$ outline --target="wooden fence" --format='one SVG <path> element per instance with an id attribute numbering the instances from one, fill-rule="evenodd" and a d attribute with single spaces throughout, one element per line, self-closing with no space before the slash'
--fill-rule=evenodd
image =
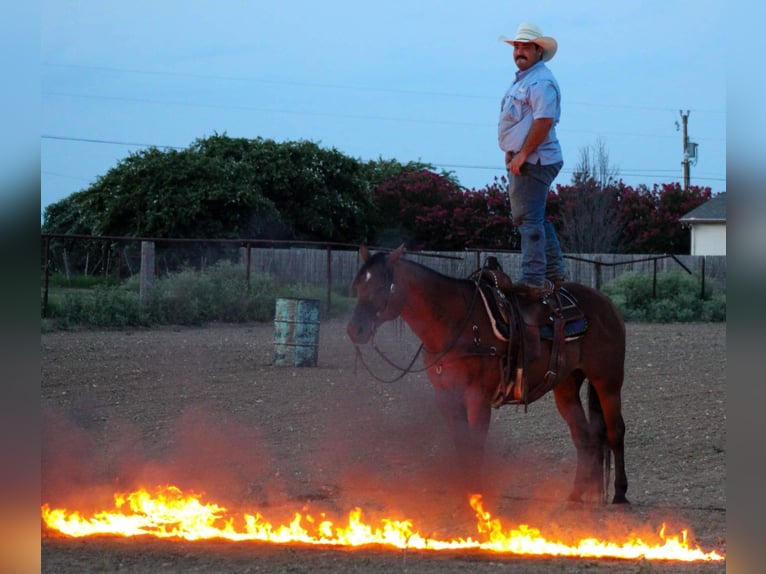
<path id="1" fill-rule="evenodd" d="M 51 271 L 69 271 L 67 252 L 76 249 L 93 252 L 94 257 L 84 259 L 84 269 L 72 271 L 123 277 L 137 273 L 141 270 L 148 244 L 159 246 L 157 257 L 152 256 L 154 269 L 142 271 L 154 277 L 172 270 L 167 264 L 162 264 L 174 250 L 183 252 L 185 265 L 193 264 L 201 270 L 221 258 L 244 264 L 247 281 L 254 274 L 267 274 L 276 280 L 325 287 L 329 304 L 333 290 L 342 291 L 349 286 L 361 264 L 356 246 L 347 244 L 254 240 L 221 240 L 187 239 L 183 240 L 148 238 L 43 235 L 43 304 L 47 304 L 48 278 Z M 569 279 L 598 289 L 623 273 L 631 271 L 656 275 L 668 271 L 687 272 L 699 278 L 701 294 L 707 282 L 713 283 L 722 288 L 726 288 L 726 256 L 599 254 L 566 254 Z M 458 252 L 411 252 L 406 256 L 450 276 L 465 278 L 480 267 L 489 255 L 495 256 L 511 279 L 520 276 L 520 252 L 501 251 L 467 250 Z M 197 255 L 189 256 L 189 245 L 198 245 Z"/>
<path id="2" fill-rule="evenodd" d="M 628 271 L 654 274 L 670 271 L 686 272 L 724 288 L 726 284 L 726 256 L 593 254 L 565 254 L 568 270 L 568 279 L 599 289 L 605 284 Z M 332 286 L 349 285 L 361 264 L 357 251 L 332 251 L 329 260 L 327 253 L 320 250 L 303 248 L 289 249 L 269 249 L 251 249 L 251 264 L 254 271 L 268 274 L 282 281 L 295 281 L 315 285 L 327 284 L 329 267 Z M 495 256 L 511 279 L 519 276 L 521 256 L 519 252 L 506 252 L 473 250 L 458 252 L 413 252 L 405 255 L 410 259 L 420 262 L 447 275 L 457 277 L 467 277 L 484 263 L 487 256 Z"/>

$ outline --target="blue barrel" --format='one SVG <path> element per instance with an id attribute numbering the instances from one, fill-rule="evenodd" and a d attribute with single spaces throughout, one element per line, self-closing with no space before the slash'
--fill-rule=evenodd
<path id="1" fill-rule="evenodd" d="M 319 311 L 320 301 L 316 299 L 284 298 L 277 298 L 276 303 L 274 325 L 274 365 L 279 366 L 310 367 L 316 366 L 318 357 L 319 319 Z"/>

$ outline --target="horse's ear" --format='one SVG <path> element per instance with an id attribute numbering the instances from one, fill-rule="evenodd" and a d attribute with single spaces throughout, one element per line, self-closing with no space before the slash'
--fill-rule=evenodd
<path id="1" fill-rule="evenodd" d="M 404 252 L 405 248 L 404 244 L 402 244 L 388 255 L 388 260 L 391 264 L 392 263 L 396 262 L 401 256 Z"/>
<path id="2" fill-rule="evenodd" d="M 359 250 L 359 253 L 363 261 L 364 262 L 365 262 L 370 258 L 370 254 L 366 246 L 362 245 Z"/>

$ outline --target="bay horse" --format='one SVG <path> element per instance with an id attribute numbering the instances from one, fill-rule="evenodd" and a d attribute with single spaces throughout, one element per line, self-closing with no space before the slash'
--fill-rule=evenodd
<path id="1" fill-rule="evenodd" d="M 360 250 L 363 263 L 351 285 L 358 300 L 346 330 L 349 338 L 357 346 L 371 342 L 380 324 L 401 317 L 422 343 L 424 366 L 434 390 L 438 409 L 447 421 L 464 474 L 478 481 L 495 393 L 503 375 L 502 354 L 512 342 L 499 339 L 484 305 L 477 303 L 479 286 L 475 280 L 450 277 L 403 257 L 404 245 L 389 253 L 379 252 L 372 256 L 364 246 Z M 614 503 L 628 503 L 624 453 L 625 424 L 621 412 L 621 389 L 624 377 L 625 327 L 622 317 L 610 299 L 598 291 L 569 281 L 562 286 L 575 297 L 587 321 L 587 328 L 581 336 L 568 339 L 560 350 L 559 374 L 552 389 L 558 411 L 567 423 L 577 452 L 576 474 L 569 500 L 581 502 L 585 495 L 602 498 L 606 497 L 610 449 L 614 459 Z M 548 373 L 553 343 L 543 339 L 536 357 L 526 366 L 531 389 Z M 580 397 L 580 388 L 588 380 L 588 417 Z M 533 392 L 529 402 L 539 399 Z"/>

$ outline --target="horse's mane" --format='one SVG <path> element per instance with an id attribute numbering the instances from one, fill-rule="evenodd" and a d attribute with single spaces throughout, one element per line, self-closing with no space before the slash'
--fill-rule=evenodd
<path id="1" fill-rule="evenodd" d="M 398 260 L 404 264 L 415 267 L 423 273 L 434 276 L 439 279 L 453 282 L 466 283 L 472 283 L 471 279 L 453 277 L 436 270 L 424 264 L 409 259 L 401 258 Z M 386 252 L 377 252 L 367 260 L 360 270 L 360 274 L 372 266 L 379 264 L 381 265 L 385 265 Z"/>
<path id="2" fill-rule="evenodd" d="M 433 268 L 421 263 L 407 259 L 402 259 L 401 261 L 414 266 L 426 273 L 448 281 L 464 283 L 473 283 L 470 279 L 454 277 L 454 276 L 447 275 Z"/>

